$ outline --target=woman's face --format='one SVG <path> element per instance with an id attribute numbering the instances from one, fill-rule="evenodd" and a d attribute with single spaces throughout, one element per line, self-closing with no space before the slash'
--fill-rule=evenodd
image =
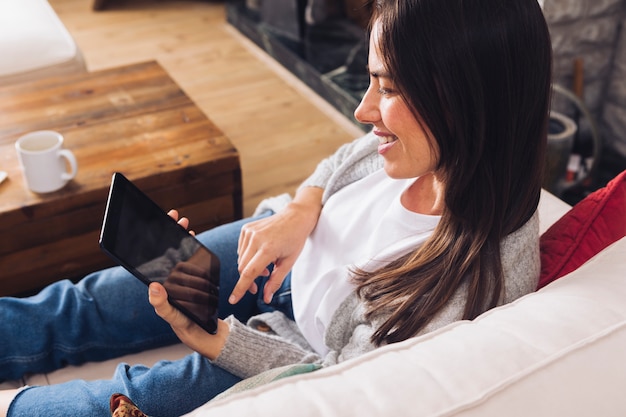
<path id="1" fill-rule="evenodd" d="M 411 178 L 418 177 L 435 170 L 439 156 L 439 151 L 436 143 L 429 140 L 430 132 L 424 129 L 415 117 L 409 106 L 397 90 L 391 73 L 385 67 L 378 46 L 378 41 L 381 27 L 377 21 L 373 26 L 370 39 L 368 63 L 370 78 L 370 84 L 360 104 L 355 111 L 355 117 L 361 123 L 373 125 L 373 131 L 379 138 L 378 152 L 384 159 L 384 167 L 387 174 L 392 178 Z"/>

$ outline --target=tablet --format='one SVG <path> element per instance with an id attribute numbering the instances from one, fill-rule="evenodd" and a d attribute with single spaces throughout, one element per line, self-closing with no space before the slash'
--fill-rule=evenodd
<path id="1" fill-rule="evenodd" d="M 147 285 L 154 281 L 162 283 L 167 290 L 170 303 L 211 334 L 216 334 L 219 291 L 219 279 L 220 265 L 218 257 L 181 226 L 121 173 L 114 173 L 111 184 L 99 241 L 101 249 L 116 262 Z"/>

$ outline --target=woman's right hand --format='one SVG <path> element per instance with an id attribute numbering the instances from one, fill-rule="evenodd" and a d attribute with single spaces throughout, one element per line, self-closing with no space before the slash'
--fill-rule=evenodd
<path id="1" fill-rule="evenodd" d="M 221 320 L 218 321 L 216 334 L 210 334 L 169 303 L 167 290 L 163 285 L 157 282 L 154 282 L 149 285 L 149 302 L 154 307 L 156 314 L 169 323 L 175 333 L 182 342 L 192 349 L 211 360 L 215 360 L 221 352 L 225 344 L 230 331 L 228 324 Z"/>
<path id="2" fill-rule="evenodd" d="M 248 289 L 252 294 L 257 292 L 255 281 L 258 276 L 266 276 L 270 273 L 267 268 L 270 264 L 275 264 L 269 279 L 265 285 L 263 297 L 265 302 L 269 303 L 291 269 L 302 250 L 307 238 L 314 229 L 321 210 L 322 188 L 308 187 L 300 190 L 292 202 L 288 204 L 286 208 L 275 215 L 243 225 L 238 244 L 238 268 L 240 277 L 229 299 L 230 304 L 238 302 Z"/>

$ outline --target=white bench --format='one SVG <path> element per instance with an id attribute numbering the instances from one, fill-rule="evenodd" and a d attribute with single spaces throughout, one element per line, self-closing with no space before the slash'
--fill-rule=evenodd
<path id="1" fill-rule="evenodd" d="M 5 0 L 0 2 L 0 87 L 19 82 L 29 81 L 45 77 L 86 71 L 86 67 L 81 53 L 74 40 L 49 3 L 45 0 Z"/>

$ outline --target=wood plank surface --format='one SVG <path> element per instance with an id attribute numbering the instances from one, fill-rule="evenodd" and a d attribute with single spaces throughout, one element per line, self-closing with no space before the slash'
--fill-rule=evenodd
<path id="1" fill-rule="evenodd" d="M 51 79 L 0 89 L 0 152 L 3 168 L 10 175 L 7 184 L 3 184 L 0 211 L 3 215 L 23 206 L 37 207 L 41 201 L 45 203 L 43 215 L 49 215 L 51 211 L 66 209 L 61 194 L 75 199 L 94 190 L 101 190 L 103 183 L 108 183 L 113 170 L 126 172 L 133 177 L 151 176 L 156 169 L 163 175 L 180 169 L 181 165 L 193 167 L 210 160 L 213 166 L 220 168 L 217 163 L 223 160 L 234 170 L 237 163 L 236 151 L 226 137 L 189 99 L 156 63 L 152 62 L 102 72 Z M 58 193 L 34 194 L 25 188 L 13 146 L 20 134 L 39 129 L 54 129 L 65 136 L 65 146 L 76 154 L 80 164 L 78 177 Z M 8 225 L 0 221 L 0 230 Z"/>

